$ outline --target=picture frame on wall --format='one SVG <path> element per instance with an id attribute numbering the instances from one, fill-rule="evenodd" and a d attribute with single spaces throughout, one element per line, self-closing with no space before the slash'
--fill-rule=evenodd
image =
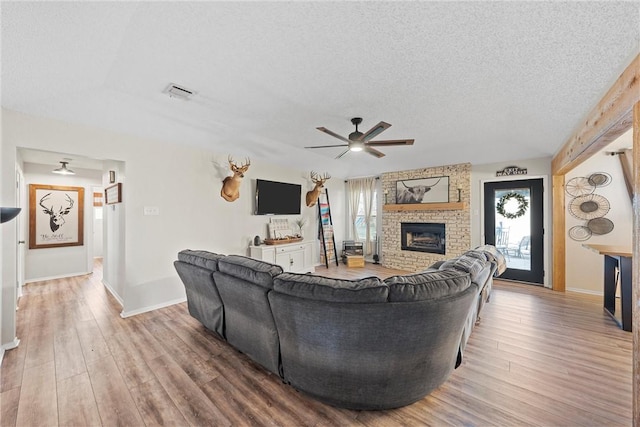
<path id="1" fill-rule="evenodd" d="M 109 205 L 113 204 L 122 203 L 122 183 L 118 183 L 111 186 L 105 188 L 105 204 Z"/>
<path id="2" fill-rule="evenodd" d="M 440 176 L 434 177 L 417 179 L 403 180 L 396 181 L 396 203 L 399 204 L 438 203 L 449 203 L 449 176 Z"/>
<path id="3" fill-rule="evenodd" d="M 29 184 L 29 249 L 51 248 L 73 246 L 82 246 L 84 242 L 84 187 L 59 186 L 38 184 Z"/>

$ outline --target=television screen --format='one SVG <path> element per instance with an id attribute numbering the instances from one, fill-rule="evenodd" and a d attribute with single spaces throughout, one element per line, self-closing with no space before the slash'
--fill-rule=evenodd
<path id="1" fill-rule="evenodd" d="M 256 179 L 256 198 L 255 215 L 276 215 L 297 214 L 301 214 L 301 185 L 297 184 L 285 183 Z"/>

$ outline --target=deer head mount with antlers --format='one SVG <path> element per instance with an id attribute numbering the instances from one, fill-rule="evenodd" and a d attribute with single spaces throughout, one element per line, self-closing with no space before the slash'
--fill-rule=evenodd
<path id="1" fill-rule="evenodd" d="M 326 172 L 321 178 L 316 172 L 312 171 L 311 170 L 310 177 L 315 185 L 313 190 L 306 193 L 306 206 L 311 207 L 316 206 L 318 198 L 321 192 L 324 187 L 324 183 L 332 177 Z"/>
<path id="2" fill-rule="evenodd" d="M 246 158 L 244 163 L 238 167 L 231 157 L 229 155 L 228 160 L 233 175 L 226 177 L 223 181 L 223 185 L 221 191 L 221 197 L 227 201 L 232 202 L 239 198 L 239 189 L 243 178 L 250 165 L 250 159 Z"/>

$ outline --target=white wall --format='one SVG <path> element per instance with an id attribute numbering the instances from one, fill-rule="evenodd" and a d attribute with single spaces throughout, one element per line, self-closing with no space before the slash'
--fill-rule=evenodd
<path id="1" fill-rule="evenodd" d="M 25 283 L 42 280 L 86 274 L 92 272 L 93 244 L 93 203 L 92 188 L 96 185 L 101 185 L 101 171 L 73 168 L 77 175 L 61 175 L 53 174 L 50 166 L 28 163 L 24 163 L 24 182 L 27 189 L 30 184 L 84 187 L 84 222 L 83 227 L 84 237 L 82 246 L 74 246 L 55 248 L 27 249 L 25 255 Z M 27 207 L 24 213 L 24 235 L 29 237 L 29 217 L 30 213 Z"/>
<path id="2" fill-rule="evenodd" d="M 4 298 L 3 298 L 5 286 L 0 284 L 0 364 L 5 352 L 4 346 L 9 340 L 14 338 L 15 334 L 15 325 L 12 326 L 13 330 L 5 331 L 5 324 L 9 330 L 8 322 L 4 321 Z M 4 235 L 3 230 L 0 230 L 0 280 L 4 283 L 3 266 L 4 262 L 2 261 L 4 242 Z M 1 195 L 3 186 L 2 183 L 6 174 L 0 174 L 0 206 L 5 206 L 4 201 L 5 200 Z M 3 139 L 0 135 L 0 165 L 3 165 L 2 161 L 3 143 Z M 0 227 L 4 229 L 3 223 Z"/>
<path id="3" fill-rule="evenodd" d="M 475 247 L 484 243 L 483 195 L 485 182 L 506 181 L 521 179 L 543 178 L 544 190 L 544 226 L 545 230 L 544 243 L 544 268 L 546 273 L 544 281 L 545 287 L 551 287 L 551 244 L 552 240 L 551 231 L 552 197 L 550 176 L 551 172 L 551 157 L 531 159 L 479 165 L 472 165 L 471 180 L 471 246 Z M 496 172 L 509 166 L 516 166 L 527 169 L 527 175 L 500 177 L 496 177 Z"/>
<path id="4" fill-rule="evenodd" d="M 103 262 L 103 283 L 111 292 L 120 303 L 124 306 L 124 301 L 123 297 L 125 292 L 126 278 L 125 272 L 126 270 L 126 257 L 127 249 L 125 245 L 126 237 L 126 220 L 125 216 L 126 198 L 120 203 L 105 205 L 103 212 L 103 228 L 104 250 L 105 252 Z M 108 174 L 110 170 L 114 171 L 116 175 L 116 183 L 121 183 L 126 188 L 127 183 L 124 162 L 112 160 L 103 162 L 103 185 L 107 188 L 113 184 L 109 182 Z"/>
<path id="5" fill-rule="evenodd" d="M 147 307 L 159 306 L 184 298 L 184 289 L 173 267 L 177 252 L 184 248 L 201 249 L 228 254 L 247 254 L 249 245 L 255 235 L 265 236 L 268 217 L 253 215 L 253 190 L 256 178 L 302 184 L 304 192 L 311 189 L 307 171 L 287 169 L 262 162 L 259 158 L 252 158 L 250 168 L 240 190 L 241 198 L 232 204 L 219 197 L 222 178 L 211 163 L 213 158 L 220 164 L 226 164 L 228 153 L 241 160 L 244 154 L 227 147 L 220 147 L 220 153 L 189 146 L 180 146 L 47 119 L 42 119 L 3 109 L 2 182 L 0 193 L 2 202 L 14 199 L 15 190 L 6 180 L 12 180 L 17 147 L 52 150 L 100 159 L 116 159 L 126 166 L 126 178 L 123 171 L 118 171 L 118 181 L 123 183 L 123 203 L 106 209 L 105 228 L 111 220 L 119 224 L 118 236 L 105 235 L 105 257 L 121 257 L 111 261 L 123 264 L 121 277 L 114 277 L 105 269 L 105 276 L 114 292 L 122 299 L 125 314 L 135 313 Z M 344 229 L 344 182 L 333 178 L 326 185 L 330 193 L 337 243 L 342 240 Z M 3 279 L 12 279 L 15 275 L 15 250 L 7 250 L 7 244 L 3 242 Z M 317 231 L 317 209 L 303 207 L 302 213 L 308 219 L 304 235 L 315 239 Z M 144 206 L 159 207 L 160 216 L 143 216 Z M 121 249 L 110 248 L 108 240 L 117 238 L 125 240 Z M 11 319 L 11 325 L 3 325 L 3 340 L 16 327 Z M 15 239 L 15 232 L 3 226 L 3 238 Z M 8 287 L 9 280 L 3 280 L 3 290 Z M 108 186 L 107 181 L 103 177 L 102 185 Z M 112 167 L 105 164 L 105 171 Z"/>
<path id="6" fill-rule="evenodd" d="M 632 247 L 632 227 L 633 215 L 631 203 L 624 182 L 624 178 L 618 156 L 610 156 L 602 152 L 595 155 L 572 170 L 565 178 L 565 182 L 576 177 L 587 177 L 596 172 L 605 172 L 611 174 L 612 182 L 608 186 L 596 188 L 594 193 L 603 196 L 609 201 L 610 211 L 604 216 L 614 222 L 614 228 L 611 233 L 604 235 L 594 235 L 587 240 L 580 242 L 572 240 L 567 234 L 566 241 L 566 289 L 576 291 L 603 295 L 603 256 L 583 247 L 582 244 L 599 244 Z M 576 218 L 569 213 L 568 209 L 572 196 L 566 195 L 566 203 L 567 208 L 565 217 L 567 233 L 573 226 L 586 225 L 587 221 Z"/>
<path id="7" fill-rule="evenodd" d="M 0 297 L 0 356 L 4 355 L 4 350 L 15 347 L 17 343 L 15 328 L 16 288 L 16 261 L 17 223 L 16 220 L 0 225 L 0 255 L 2 259 L 0 266 L 0 278 L 1 282 Z M 0 138 L 0 181 L 0 206 L 9 207 L 16 206 L 15 178 L 16 165 L 21 161 L 14 156 L 8 161 L 4 151 L 5 145 L 5 127 L 2 125 L 2 138 Z M 20 215 L 25 214 L 21 211 Z"/>

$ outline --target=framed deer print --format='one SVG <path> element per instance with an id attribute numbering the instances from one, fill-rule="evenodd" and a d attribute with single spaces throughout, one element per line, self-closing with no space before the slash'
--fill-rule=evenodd
<path id="1" fill-rule="evenodd" d="M 84 187 L 77 187 L 29 184 L 29 249 L 50 248 L 70 246 L 83 246 L 84 200 Z"/>

